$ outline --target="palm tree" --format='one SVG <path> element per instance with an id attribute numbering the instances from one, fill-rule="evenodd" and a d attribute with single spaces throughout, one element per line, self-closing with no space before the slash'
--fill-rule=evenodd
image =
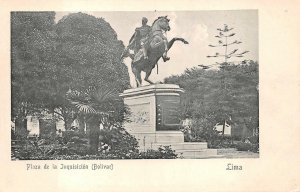
<path id="1" fill-rule="evenodd" d="M 74 107 L 74 109 L 76 112 L 78 119 L 83 119 L 85 125 L 86 125 L 88 136 L 89 134 L 90 152 L 93 154 L 97 153 L 98 149 L 100 129 L 100 124 L 107 128 L 111 129 L 115 123 L 120 123 L 124 120 L 124 116 L 126 109 L 121 98 L 119 97 L 118 92 L 114 88 L 108 87 L 97 88 L 93 87 L 89 87 L 87 90 L 81 91 L 74 90 L 67 93 L 67 97 L 68 99 Z"/>

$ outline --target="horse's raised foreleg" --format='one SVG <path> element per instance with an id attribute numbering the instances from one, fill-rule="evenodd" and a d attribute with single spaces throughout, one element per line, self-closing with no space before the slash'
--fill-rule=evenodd
<path id="1" fill-rule="evenodd" d="M 188 43 L 185 39 L 181 38 L 173 38 L 167 45 L 167 50 L 162 57 L 163 61 L 165 62 L 171 59 L 168 57 L 167 58 L 167 54 L 166 54 L 168 50 L 172 47 L 175 41 L 180 41 L 184 43 L 184 44 L 188 44 Z"/>
<path id="2" fill-rule="evenodd" d="M 167 39 L 164 40 L 165 48 L 165 52 L 164 52 L 162 57 L 164 62 L 168 61 L 169 60 L 171 59 L 167 56 L 167 53 L 169 49 L 168 48 L 168 44 Z"/>

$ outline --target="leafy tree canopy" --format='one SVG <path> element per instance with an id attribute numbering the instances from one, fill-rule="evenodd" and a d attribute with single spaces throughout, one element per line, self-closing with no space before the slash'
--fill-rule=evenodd
<path id="1" fill-rule="evenodd" d="M 199 68 L 188 69 L 181 75 L 172 76 L 165 79 L 165 83 L 172 83 L 180 85 L 185 91 L 182 97 L 182 112 L 184 116 L 206 122 L 204 126 L 210 128 L 215 126 L 216 124 L 225 120 L 232 124 L 234 124 L 238 127 L 242 126 L 246 126 L 251 132 L 253 128 L 258 128 L 258 62 L 251 61 L 244 64 L 235 65 L 231 65 L 224 63 L 219 70 L 206 70 Z"/>
<path id="2" fill-rule="evenodd" d="M 117 38 L 116 33 L 104 19 L 95 17 L 81 13 L 70 14 L 64 17 L 56 24 L 54 20 L 55 18 L 55 12 L 13 12 L 11 16 L 12 42 L 12 116 L 16 118 L 21 111 L 23 117 L 31 112 L 48 109 L 53 110 L 57 108 L 65 109 L 67 114 L 70 103 L 66 97 L 66 93 L 70 90 L 84 91 L 90 87 L 100 88 L 107 87 L 113 87 L 117 92 L 121 92 L 125 89 L 129 87 L 129 76 L 125 64 L 121 63 L 120 56 L 124 46 Z"/>
<path id="3" fill-rule="evenodd" d="M 73 88 L 85 90 L 89 86 L 97 87 L 104 84 L 109 86 L 111 85 L 116 86 L 117 90 L 122 91 L 129 86 L 129 76 L 125 64 L 121 63 L 120 56 L 124 47 L 123 43 L 117 39 L 116 33 L 104 19 L 81 13 L 76 13 L 63 17 L 56 26 L 56 32 L 58 35 L 58 39 L 59 45 L 57 49 L 56 56 L 59 69 L 69 71 L 63 75 L 59 78 L 68 78 L 69 85 L 73 90 Z M 60 81 L 57 82 L 64 82 L 64 80 Z"/>

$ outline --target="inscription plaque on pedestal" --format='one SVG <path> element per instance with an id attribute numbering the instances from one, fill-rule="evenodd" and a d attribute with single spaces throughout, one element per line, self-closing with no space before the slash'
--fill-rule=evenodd
<path id="1" fill-rule="evenodd" d="M 157 102 L 157 123 L 156 130 L 178 130 L 180 125 L 180 100 L 179 96 L 157 96 L 156 100 Z"/>

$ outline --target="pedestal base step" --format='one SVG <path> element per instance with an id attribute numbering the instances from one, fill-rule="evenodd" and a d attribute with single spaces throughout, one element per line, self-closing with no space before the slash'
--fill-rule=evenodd
<path id="1" fill-rule="evenodd" d="M 139 145 L 142 149 L 144 145 L 149 146 L 152 144 L 161 143 L 167 143 L 165 144 L 172 143 L 183 143 L 184 141 L 184 134 L 180 131 L 158 131 L 154 132 L 128 132 L 136 138 L 139 143 Z"/>
<path id="2" fill-rule="evenodd" d="M 217 149 L 208 149 L 207 147 L 207 143 L 205 142 L 191 142 L 175 143 L 161 142 L 159 143 L 152 143 L 152 146 L 148 146 L 145 148 L 157 149 L 163 146 L 170 146 L 172 150 L 175 150 L 175 152 L 178 156 L 178 158 L 192 159 L 203 158 L 212 158 L 221 157 L 217 155 Z"/>
<path id="3" fill-rule="evenodd" d="M 217 149 L 202 149 L 200 150 L 175 150 L 175 152 L 178 156 L 178 158 L 190 159 L 207 158 L 211 158 L 220 157 L 217 154 Z"/>
<path id="4" fill-rule="evenodd" d="M 192 150 L 207 149 L 207 143 L 205 142 L 190 142 L 174 143 L 164 142 L 160 142 L 158 143 L 152 143 L 152 149 L 157 149 L 161 146 L 169 146 L 173 149 L 171 150 Z"/>

